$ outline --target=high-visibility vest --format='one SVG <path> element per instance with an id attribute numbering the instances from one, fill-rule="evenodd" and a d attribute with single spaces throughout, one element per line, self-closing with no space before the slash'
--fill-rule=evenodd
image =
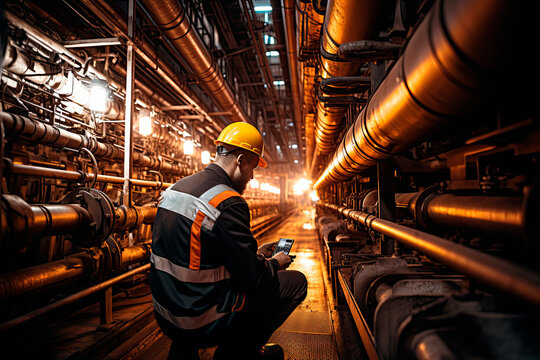
<path id="1" fill-rule="evenodd" d="M 217 239 L 213 231 L 214 224 L 220 215 L 223 202 L 233 197 L 239 197 L 239 201 L 244 201 L 240 194 L 225 184 L 219 184 L 209 188 L 199 196 L 175 190 L 174 186 L 166 190 L 158 209 L 154 226 L 154 235 L 152 248 L 150 277 L 151 281 L 154 309 L 157 314 L 178 329 L 187 331 L 200 329 L 219 321 L 225 321 L 233 313 L 241 310 L 245 302 L 245 294 L 231 286 L 231 276 L 225 266 L 219 263 L 220 254 L 216 253 L 210 244 Z"/>

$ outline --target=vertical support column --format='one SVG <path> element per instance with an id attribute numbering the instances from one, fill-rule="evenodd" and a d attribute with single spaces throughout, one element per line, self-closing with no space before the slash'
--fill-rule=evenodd
<path id="1" fill-rule="evenodd" d="M 287 206 L 287 202 L 288 196 L 287 198 L 288 188 L 288 180 L 287 176 L 282 175 L 279 179 L 280 183 L 280 200 L 279 209 L 282 214 L 285 214 L 288 210 Z"/>
<path id="2" fill-rule="evenodd" d="M 378 193 L 378 214 L 380 218 L 391 221 L 395 221 L 395 182 L 393 165 L 390 160 L 385 160 L 377 163 Z M 394 240 L 385 235 L 381 235 L 381 254 L 386 255 L 391 255 L 394 251 Z"/>
<path id="3" fill-rule="evenodd" d="M 100 326 L 111 324 L 113 319 L 112 313 L 113 309 L 112 308 L 112 287 L 108 287 L 101 293 L 100 304 Z"/>
<path id="4" fill-rule="evenodd" d="M 393 221 L 395 220 L 395 188 L 394 169 L 391 160 L 384 160 L 377 163 L 378 206 L 378 216 L 383 219 Z M 371 83 L 372 93 L 375 91 L 384 78 L 385 72 L 385 66 L 384 62 L 371 63 Z M 384 235 L 381 235 L 381 239 L 380 250 L 382 255 L 391 255 L 394 251 L 394 240 Z"/>
<path id="5" fill-rule="evenodd" d="M 125 113 L 125 133 L 124 156 L 124 174 L 123 197 L 123 204 L 128 207 L 131 206 L 131 187 L 130 180 L 132 176 L 133 160 L 132 156 L 133 150 L 133 120 L 134 100 L 133 102 L 135 64 L 133 38 L 135 10 L 135 0 L 129 0 L 128 9 L 128 28 L 127 57 L 126 80 Z"/>

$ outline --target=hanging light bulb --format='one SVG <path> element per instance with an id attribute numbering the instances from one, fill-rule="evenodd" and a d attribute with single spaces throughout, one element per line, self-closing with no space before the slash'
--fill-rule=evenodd
<path id="1" fill-rule="evenodd" d="M 91 110 L 97 112 L 102 112 L 100 113 L 106 112 L 108 105 L 108 100 L 109 90 L 107 86 L 107 81 L 99 79 L 95 79 L 91 81 L 90 94 L 90 99 L 89 106 Z"/>
<path id="2" fill-rule="evenodd" d="M 194 149 L 194 145 L 192 140 L 186 140 L 184 143 L 184 155 L 193 155 Z"/>
<path id="3" fill-rule="evenodd" d="M 139 118 L 138 116 L 139 124 L 139 131 L 140 135 L 145 136 L 149 136 L 152 132 L 152 124 L 153 120 L 152 119 L 151 112 L 147 109 L 143 109 L 139 111 Z"/>
<path id="4" fill-rule="evenodd" d="M 205 165 L 209 164 L 211 159 L 210 158 L 210 152 L 205 150 L 201 152 L 201 161 L 203 165 Z"/>

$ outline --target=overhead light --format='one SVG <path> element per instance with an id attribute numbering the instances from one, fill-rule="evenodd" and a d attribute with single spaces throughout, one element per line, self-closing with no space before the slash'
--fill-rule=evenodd
<path id="1" fill-rule="evenodd" d="M 279 56 L 279 52 L 277 51 L 267 51 L 266 54 L 267 57 L 275 57 Z"/>
<path id="2" fill-rule="evenodd" d="M 152 132 L 152 122 L 153 122 L 150 110 L 146 109 L 143 109 L 139 111 L 139 131 L 140 135 L 145 136 L 149 136 Z"/>
<path id="3" fill-rule="evenodd" d="M 294 161 L 295 164 L 298 164 L 299 161 L 296 159 Z"/>
<path id="4" fill-rule="evenodd" d="M 205 165 L 209 164 L 211 159 L 210 156 L 210 152 L 205 150 L 201 152 L 201 161 L 203 165 Z"/>
<path id="5" fill-rule="evenodd" d="M 292 144 L 291 147 L 293 149 L 297 149 L 298 145 L 297 147 L 297 144 Z"/>
<path id="6" fill-rule="evenodd" d="M 184 150 L 184 155 L 193 155 L 194 149 L 194 145 L 192 140 L 186 140 L 184 143 L 184 147 L 183 152 Z"/>
<path id="7" fill-rule="evenodd" d="M 285 82 L 282 80 L 276 80 L 274 81 L 273 82 L 274 86 L 281 86 L 285 85 Z"/>
<path id="8" fill-rule="evenodd" d="M 107 86 L 107 81 L 99 79 L 95 79 L 91 81 L 90 94 L 90 101 L 89 106 L 92 111 L 104 113 L 103 112 L 107 111 L 109 90 Z"/>
<path id="9" fill-rule="evenodd" d="M 255 12 L 268 12 L 272 11 L 272 6 L 266 5 L 268 6 L 255 6 L 254 8 Z"/>

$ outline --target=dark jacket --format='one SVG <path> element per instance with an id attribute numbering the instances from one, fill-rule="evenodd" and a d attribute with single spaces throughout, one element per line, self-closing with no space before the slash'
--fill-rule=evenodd
<path id="1" fill-rule="evenodd" d="M 221 332 L 225 331 L 237 312 L 242 310 L 246 302 L 262 289 L 272 292 L 277 286 L 277 272 L 280 266 L 276 260 L 267 260 L 256 254 L 258 244 L 251 233 L 249 208 L 242 196 L 232 189 L 231 179 L 221 167 L 212 163 L 203 171 L 182 179 L 165 191 L 154 222 L 150 277 L 155 312 L 158 323 L 167 336 L 175 339 L 179 338 L 198 346 L 212 346 Z"/>

